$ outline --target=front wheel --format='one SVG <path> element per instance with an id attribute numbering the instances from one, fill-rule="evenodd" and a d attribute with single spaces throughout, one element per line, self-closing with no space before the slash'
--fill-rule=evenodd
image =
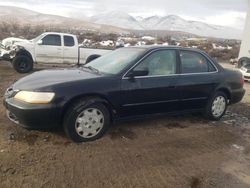
<path id="1" fill-rule="evenodd" d="M 210 99 L 207 104 L 205 111 L 205 115 L 208 119 L 217 121 L 221 119 L 225 113 L 227 109 L 228 103 L 228 99 L 226 95 L 222 92 L 216 92 Z"/>
<path id="2" fill-rule="evenodd" d="M 15 57 L 12 62 L 14 69 L 19 73 L 28 73 L 33 70 L 33 60 L 29 57 L 24 55 L 20 55 L 16 57 Z"/>
<path id="3" fill-rule="evenodd" d="M 64 120 L 64 130 L 68 137 L 75 142 L 83 142 L 92 141 L 102 137 L 109 127 L 110 121 L 109 111 L 107 109 L 103 104 L 99 103 L 91 103 L 88 101 L 83 100 L 85 101 L 79 101 L 79 103 L 77 103 L 73 104 L 66 114 Z"/>

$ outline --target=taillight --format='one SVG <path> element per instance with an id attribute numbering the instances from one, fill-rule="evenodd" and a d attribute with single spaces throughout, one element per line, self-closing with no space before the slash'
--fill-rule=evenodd
<path id="1" fill-rule="evenodd" d="M 240 80 L 240 83 L 243 87 L 244 83 L 244 77 L 243 74 Z"/>

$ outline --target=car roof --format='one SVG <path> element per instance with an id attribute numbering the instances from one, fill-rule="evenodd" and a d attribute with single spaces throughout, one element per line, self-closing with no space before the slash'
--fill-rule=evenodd
<path id="1" fill-rule="evenodd" d="M 196 48 L 191 48 L 179 46 L 169 45 L 170 46 L 158 45 L 140 45 L 142 46 L 138 46 L 126 47 L 129 48 L 137 48 L 150 50 L 165 49 L 171 49 L 186 50 L 199 52 L 203 52 L 203 51 Z"/>

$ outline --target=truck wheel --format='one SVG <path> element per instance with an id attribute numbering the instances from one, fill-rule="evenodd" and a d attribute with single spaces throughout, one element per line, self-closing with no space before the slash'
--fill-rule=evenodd
<path id="1" fill-rule="evenodd" d="M 243 57 L 239 59 L 238 64 L 238 68 L 240 68 L 246 64 L 250 64 L 250 59 L 246 57 Z"/>
<path id="2" fill-rule="evenodd" d="M 94 54 L 89 56 L 88 57 L 86 60 L 85 64 L 86 64 L 100 57 L 102 55 Z"/>
<path id="3" fill-rule="evenodd" d="M 205 114 L 205 117 L 211 120 L 216 121 L 220 120 L 223 116 L 225 113 L 227 109 L 228 103 L 228 97 L 222 92 L 218 91 L 210 98 L 206 106 L 204 116 Z"/>
<path id="4" fill-rule="evenodd" d="M 84 142 L 93 141 L 97 139 L 102 137 L 107 130 L 110 124 L 110 115 L 108 110 L 102 103 L 96 102 L 93 100 L 89 100 L 85 99 L 87 100 L 81 100 L 71 106 L 66 113 L 64 119 L 63 127 L 65 132 L 70 139 L 75 142 Z"/>
<path id="5" fill-rule="evenodd" d="M 19 73 L 27 73 L 33 70 L 33 60 L 27 56 L 23 55 L 18 55 L 20 56 L 15 57 L 12 62 L 14 69 Z"/>

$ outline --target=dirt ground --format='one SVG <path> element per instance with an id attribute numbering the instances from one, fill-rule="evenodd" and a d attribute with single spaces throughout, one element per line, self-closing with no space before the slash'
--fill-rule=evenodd
<path id="1" fill-rule="evenodd" d="M 196 115 L 154 118 L 149 120 L 131 122 L 114 125 L 108 133 L 101 139 L 95 142 L 78 144 L 72 143 L 61 130 L 51 132 L 31 131 L 19 127 L 8 120 L 5 115 L 5 110 L 1 103 L 0 112 L 0 188 L 15 187 L 32 188 L 37 187 L 74 188 L 91 187 L 95 188 L 102 187 L 132 187 L 168 187 L 172 188 L 185 187 L 195 188 L 204 187 L 218 187 L 241 188 L 250 187 L 250 101 L 250 83 L 245 83 L 247 92 L 243 102 L 230 107 L 223 120 L 216 122 L 210 122 Z M 2 101 L 5 89 L 16 79 L 25 76 L 15 72 L 8 63 L 0 62 L 0 100 Z"/>

